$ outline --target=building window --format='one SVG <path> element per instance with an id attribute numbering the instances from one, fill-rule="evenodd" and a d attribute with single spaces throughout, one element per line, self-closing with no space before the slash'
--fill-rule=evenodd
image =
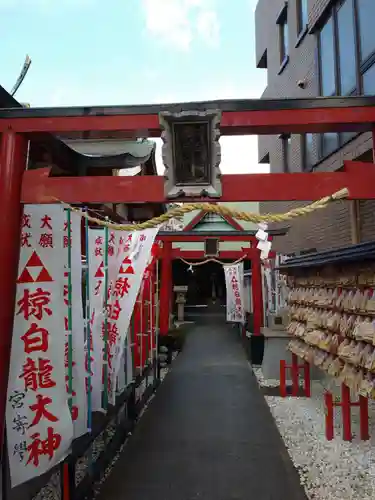
<path id="1" fill-rule="evenodd" d="M 375 31 L 374 27 L 375 11 L 375 0 L 342 0 L 335 3 L 328 14 L 329 16 L 318 35 L 319 69 L 320 73 L 321 95 L 325 96 L 338 95 L 354 95 L 367 94 L 371 92 L 370 80 L 373 74 L 371 68 L 375 61 Z"/>
<path id="2" fill-rule="evenodd" d="M 360 57 L 361 62 L 363 62 L 371 56 L 375 51 L 375 31 L 374 27 L 375 11 L 375 0 L 356 0 L 357 2 L 358 21 L 359 27 Z"/>
<path id="3" fill-rule="evenodd" d="M 277 19 L 277 23 L 279 26 L 279 32 L 280 54 L 280 64 L 284 66 L 288 59 L 289 51 L 289 42 L 288 21 L 288 17 L 287 4 L 285 4 Z"/>
<path id="4" fill-rule="evenodd" d="M 283 171 L 286 173 L 290 171 L 290 164 L 291 144 L 291 136 L 289 135 L 284 135 L 280 136 L 282 143 L 282 147 L 283 167 Z"/>
<path id="5" fill-rule="evenodd" d="M 339 8 L 337 14 L 338 44 L 339 85 L 341 95 L 350 95 L 356 87 L 356 47 L 355 40 L 354 17 L 354 10 L 352 0 L 346 0 Z"/>
<path id="6" fill-rule="evenodd" d="M 321 94 L 324 96 L 332 96 L 336 94 L 335 58 L 334 45 L 334 24 L 333 17 L 331 17 L 320 32 L 319 39 L 320 70 L 321 90 Z"/>
<path id="7" fill-rule="evenodd" d="M 358 132 L 344 132 L 339 134 L 341 147 L 342 146 L 344 145 L 348 142 L 354 138 L 358 135 Z"/>
<path id="8" fill-rule="evenodd" d="M 302 169 L 306 171 L 310 171 L 312 168 L 314 162 L 313 159 L 314 136 L 314 134 L 310 133 L 309 133 L 308 134 L 304 134 L 301 138 L 302 142 Z"/>
<path id="9" fill-rule="evenodd" d="M 337 150 L 339 146 L 339 137 L 337 133 L 326 133 L 322 135 L 322 137 L 321 152 L 323 157 L 327 156 Z"/>
<path id="10" fill-rule="evenodd" d="M 320 84 L 320 94 L 324 96 L 343 95 L 375 95 L 375 89 L 375 32 L 373 20 L 375 16 L 375 0 L 337 0 L 328 12 L 324 23 L 321 27 L 317 37 L 318 41 L 318 52 Z M 351 139 L 356 136 L 356 132 L 322 134 L 320 144 L 320 153 L 324 156 L 328 155 Z"/>
<path id="11" fill-rule="evenodd" d="M 375 95 L 375 64 L 373 64 L 368 70 L 364 72 L 362 79 L 363 83 L 363 94 L 366 95 Z"/>
<path id="12" fill-rule="evenodd" d="M 308 24 L 308 0 L 297 0 L 297 24 L 298 34 L 301 34 L 306 28 Z"/>
<path id="13" fill-rule="evenodd" d="M 324 96 L 332 96 L 336 94 L 336 81 L 335 58 L 334 21 L 333 17 L 330 18 L 322 29 L 319 36 L 319 62 L 320 74 L 321 94 Z M 332 133 L 327 134 L 322 134 L 320 148 L 321 156 L 324 157 L 333 152 L 339 146 L 333 147 L 338 141 L 338 134 Z"/>

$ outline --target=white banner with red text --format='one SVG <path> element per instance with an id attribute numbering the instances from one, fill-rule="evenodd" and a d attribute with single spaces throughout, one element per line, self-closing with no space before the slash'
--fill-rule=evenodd
<path id="1" fill-rule="evenodd" d="M 244 294 L 244 266 L 242 261 L 241 263 L 233 264 L 223 265 L 226 287 L 226 304 L 227 322 L 245 323 Z"/>
<path id="2" fill-rule="evenodd" d="M 131 245 L 129 249 L 124 252 L 122 261 L 119 267 L 117 279 L 111 292 L 111 296 L 108 305 L 108 313 L 102 328 L 106 331 L 108 374 L 107 380 L 109 400 L 110 404 L 115 404 L 116 386 L 116 382 L 120 369 L 124 342 L 127 335 L 136 300 L 140 289 L 144 273 L 151 258 L 151 252 L 153 244 L 159 228 L 154 228 L 130 233 Z M 143 335 L 148 332 L 142 332 Z"/>
<path id="3" fill-rule="evenodd" d="M 104 412 L 106 409 L 103 405 L 103 383 L 104 368 L 106 364 L 105 354 L 105 335 L 104 326 L 106 319 L 106 302 L 110 301 L 111 291 L 113 288 L 126 251 L 130 251 L 131 243 L 130 233 L 121 231 L 109 231 L 105 229 L 89 229 L 88 234 L 88 238 L 89 256 L 88 263 L 90 290 L 89 289 L 91 336 L 91 380 L 92 402 L 92 410 Z"/>
<path id="4" fill-rule="evenodd" d="M 6 422 L 11 481 L 13 487 L 44 473 L 65 458 L 70 448 L 73 437 L 73 425 L 68 403 L 65 381 L 66 373 L 63 354 L 65 348 L 64 325 L 65 312 L 64 307 L 64 287 L 65 283 L 64 268 L 67 256 L 62 236 L 66 215 L 61 205 L 25 205 L 22 223 L 21 246 L 16 295 L 16 300 L 6 412 Z"/>

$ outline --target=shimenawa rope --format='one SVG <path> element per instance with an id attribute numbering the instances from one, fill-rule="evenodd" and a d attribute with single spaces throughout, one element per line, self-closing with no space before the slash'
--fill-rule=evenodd
<path id="1" fill-rule="evenodd" d="M 187 203 L 173 208 L 164 214 L 153 218 L 145 222 L 132 224 L 120 224 L 90 216 L 79 208 L 73 207 L 58 200 L 69 208 L 74 212 L 94 223 L 114 230 L 133 231 L 138 231 L 155 227 L 160 225 L 175 217 L 180 217 L 187 213 L 196 210 L 200 210 L 209 213 L 213 213 L 224 216 L 230 216 L 238 220 L 256 223 L 261 223 L 284 222 L 299 217 L 307 215 L 317 210 L 323 209 L 329 204 L 335 201 L 345 199 L 350 195 L 347 187 L 332 194 L 314 202 L 304 207 L 295 208 L 283 214 L 259 214 L 234 210 L 224 205 L 220 205 L 207 203 Z"/>
<path id="2" fill-rule="evenodd" d="M 203 265 L 209 262 L 215 262 L 222 265 L 234 265 L 239 263 L 244 260 L 247 256 L 242 256 L 242 257 L 233 262 L 229 263 L 226 263 L 219 260 L 215 258 L 209 258 L 203 261 L 191 262 L 190 262 L 180 257 L 177 258 L 187 265 L 194 267 L 198 266 Z"/>

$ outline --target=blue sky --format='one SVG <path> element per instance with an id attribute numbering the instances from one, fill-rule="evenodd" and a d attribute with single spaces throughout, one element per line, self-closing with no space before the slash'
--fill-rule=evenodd
<path id="1" fill-rule="evenodd" d="M 24 83 L 16 95 L 17 99 L 35 106 L 101 105 L 187 101 L 232 98 L 260 97 L 266 83 L 266 72 L 255 68 L 254 15 L 256 0 L 13 0 L 0 0 L 1 38 L 0 53 L 1 83 L 7 90 L 11 89 L 19 73 L 26 54 L 30 55 L 32 64 Z M 264 166 L 257 166 L 256 138 L 226 138 L 222 139 L 223 155 L 222 170 L 227 173 L 264 171 Z"/>

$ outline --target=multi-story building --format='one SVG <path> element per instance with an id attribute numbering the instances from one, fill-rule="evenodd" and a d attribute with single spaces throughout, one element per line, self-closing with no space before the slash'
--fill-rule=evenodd
<path id="1" fill-rule="evenodd" d="M 267 70 L 267 85 L 262 98 L 307 98 L 321 96 L 375 95 L 375 0 L 259 0 L 255 14 L 256 40 L 256 66 Z M 292 172 L 329 171 L 341 169 L 344 160 L 373 161 L 373 141 L 370 133 L 328 133 L 324 134 L 259 136 L 259 162 L 270 164 L 271 172 Z M 333 203 L 329 208 L 293 222 L 286 236 L 276 238 L 274 245 L 279 252 L 288 253 L 336 247 L 375 239 L 375 203 L 370 201 Z M 269 203 L 261 203 L 261 212 L 287 211 L 298 203 Z"/>

